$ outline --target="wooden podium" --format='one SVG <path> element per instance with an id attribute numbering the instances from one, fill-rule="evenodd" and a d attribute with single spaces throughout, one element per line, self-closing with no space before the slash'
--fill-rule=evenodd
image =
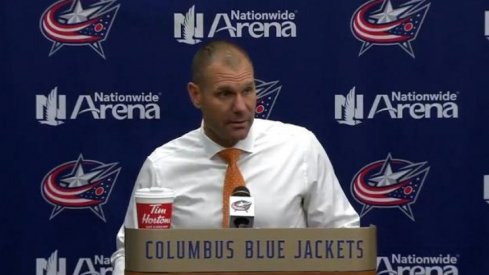
<path id="1" fill-rule="evenodd" d="M 377 244 L 376 239 L 376 228 L 373 226 L 361 228 L 324 229 L 307 228 L 303 229 L 173 229 L 165 230 L 125 229 L 125 275 L 157 275 L 161 274 L 196 275 L 216 274 L 223 275 L 296 275 L 300 274 L 313 275 L 376 275 Z"/>

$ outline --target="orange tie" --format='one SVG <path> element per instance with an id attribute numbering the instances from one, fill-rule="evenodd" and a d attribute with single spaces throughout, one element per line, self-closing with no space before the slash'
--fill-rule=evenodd
<path id="1" fill-rule="evenodd" d="M 222 219 L 223 228 L 227 228 L 229 225 L 229 198 L 236 187 L 245 185 L 245 182 L 238 167 L 237 162 L 239 158 L 241 151 L 235 148 L 229 148 L 223 150 L 218 153 L 219 156 L 228 163 L 228 165 L 225 176 L 223 191 L 223 221 Z"/>

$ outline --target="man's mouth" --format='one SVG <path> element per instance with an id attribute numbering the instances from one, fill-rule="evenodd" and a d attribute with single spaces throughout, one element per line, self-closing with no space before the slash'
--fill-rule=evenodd
<path id="1" fill-rule="evenodd" d="M 242 120 L 238 121 L 231 121 L 230 120 L 229 125 L 236 127 L 242 127 L 246 126 L 246 125 L 248 121 L 246 120 Z"/>

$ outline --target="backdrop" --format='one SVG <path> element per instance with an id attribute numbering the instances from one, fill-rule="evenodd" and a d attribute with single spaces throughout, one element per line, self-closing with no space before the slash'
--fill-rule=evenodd
<path id="1" fill-rule="evenodd" d="M 489 274 L 489 175 L 489 135 L 488 126 L 489 2 L 480 0 L 458 1 L 401 0 L 298 1 L 294 0 L 208 1 L 169 0 L 41 0 L 2 2 L 1 46 L 2 163 L 4 178 L 1 249 L 4 274 L 85 274 L 112 274 L 109 258 L 115 248 L 115 235 L 122 222 L 134 181 L 145 158 L 154 148 L 199 126 L 201 114 L 191 106 L 185 88 L 190 76 L 191 56 L 202 43 L 213 38 L 231 39 L 248 50 L 255 64 L 259 102 L 256 116 L 302 125 L 314 132 L 327 150 L 343 188 L 361 218 L 362 225 L 377 225 L 379 233 L 378 274 Z"/>

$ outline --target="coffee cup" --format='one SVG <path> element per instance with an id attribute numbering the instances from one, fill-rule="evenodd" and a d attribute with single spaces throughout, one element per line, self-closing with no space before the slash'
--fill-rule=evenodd
<path id="1" fill-rule="evenodd" d="M 135 194 L 137 219 L 138 229 L 169 229 L 171 226 L 173 202 L 175 196 L 173 191 L 171 189 L 159 187 L 153 187 L 147 188 L 138 189 Z"/>

